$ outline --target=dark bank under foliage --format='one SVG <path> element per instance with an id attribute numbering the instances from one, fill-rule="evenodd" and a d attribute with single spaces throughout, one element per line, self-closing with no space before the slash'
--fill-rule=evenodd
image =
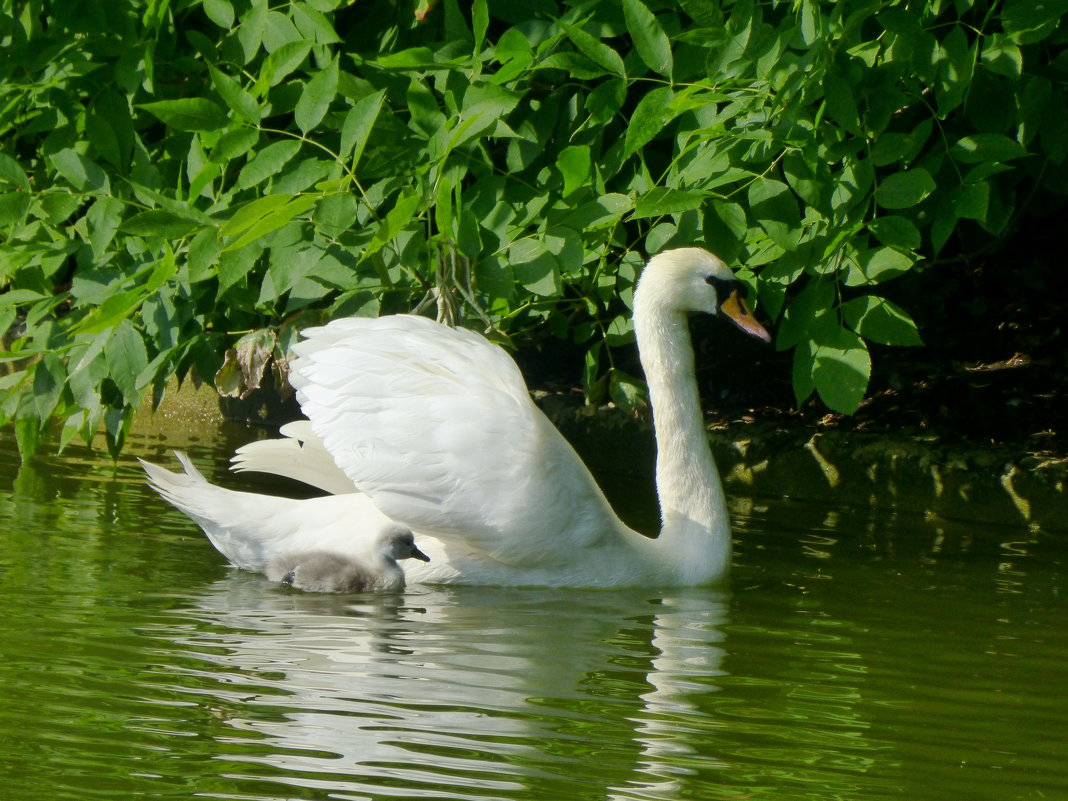
<path id="1" fill-rule="evenodd" d="M 284 368 L 283 355 L 299 328 L 338 315 L 427 310 L 515 345 L 567 344 L 590 399 L 639 406 L 642 384 L 624 365 L 633 338 L 627 314 L 634 282 L 646 255 L 676 245 L 703 243 L 737 267 L 773 328 L 790 405 L 851 413 L 870 390 L 880 394 L 902 382 L 883 366 L 922 364 L 921 341 L 953 319 L 996 322 L 975 305 L 960 317 L 957 300 L 1001 310 L 1021 287 L 1037 321 L 1055 299 L 1048 252 L 1010 258 L 1014 232 L 1062 217 L 1068 180 L 1067 0 L 846 0 L 842 2 L 477 0 L 473 2 L 198 0 L 0 0 L 0 331 L 6 331 L 0 387 L 0 423 L 13 423 L 23 452 L 31 453 L 51 420 L 62 424 L 61 444 L 104 428 L 112 451 L 120 448 L 134 410 L 148 393 L 158 400 L 169 378 L 194 375 L 238 396 Z M 975 293 L 953 294 L 978 269 L 995 278 Z M 949 336 L 968 341 L 974 332 L 948 327 Z"/>

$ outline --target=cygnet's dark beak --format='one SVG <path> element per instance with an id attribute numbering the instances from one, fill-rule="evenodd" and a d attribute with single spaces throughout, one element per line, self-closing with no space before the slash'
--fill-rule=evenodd
<path id="1" fill-rule="evenodd" d="M 429 562 L 431 558 L 416 547 L 413 543 L 411 550 L 410 558 L 413 558 L 425 562 Z"/>

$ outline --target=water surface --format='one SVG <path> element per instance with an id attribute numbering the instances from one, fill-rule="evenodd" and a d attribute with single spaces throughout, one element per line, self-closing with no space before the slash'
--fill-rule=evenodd
<path id="1" fill-rule="evenodd" d="M 777 501 L 734 499 L 736 555 L 730 586 L 684 590 L 600 591 L 413 587 L 397 596 L 319 596 L 299 594 L 228 567 L 194 526 L 146 489 L 133 455 L 167 460 L 165 442 L 138 437 L 120 462 L 75 448 L 20 468 L 8 430 L 0 441 L 0 763 L 6 800 L 178 798 L 263 799 L 947 799 L 1068 799 L 1068 636 L 1064 541 L 1027 530 L 965 526 Z M 239 489 L 249 478 L 223 475 L 233 442 L 217 441 L 188 448 L 207 473 Z"/>

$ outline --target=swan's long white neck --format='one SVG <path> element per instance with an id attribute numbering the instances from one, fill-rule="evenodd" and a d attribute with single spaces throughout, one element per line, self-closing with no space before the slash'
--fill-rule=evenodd
<path id="1" fill-rule="evenodd" d="M 725 574 L 730 557 L 731 541 L 722 485 L 709 447 L 694 369 L 694 355 L 686 313 L 669 308 L 656 299 L 635 297 L 634 322 L 639 351 L 649 389 L 657 446 L 656 482 L 661 511 L 662 529 L 656 544 L 659 558 L 670 558 L 675 570 L 692 575 L 695 583 Z"/>

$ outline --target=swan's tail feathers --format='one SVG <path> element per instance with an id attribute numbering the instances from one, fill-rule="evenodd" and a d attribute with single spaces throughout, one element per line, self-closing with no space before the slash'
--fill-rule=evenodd
<path id="1" fill-rule="evenodd" d="M 167 501 L 191 517 L 204 516 L 205 504 L 205 495 L 210 496 L 213 490 L 220 490 L 208 482 L 184 452 L 175 451 L 175 455 L 183 467 L 185 472 L 180 474 L 141 459 L 138 460 L 148 476 L 150 485 Z"/>
<path id="2" fill-rule="evenodd" d="M 332 494 L 345 494 L 357 492 L 357 488 L 337 465 L 321 441 L 312 431 L 309 421 L 299 421 L 283 425 L 280 430 L 285 438 L 264 440 L 247 444 L 237 449 L 232 461 L 231 469 L 239 472 L 252 471 L 272 474 L 302 482 Z"/>
<path id="3" fill-rule="evenodd" d="M 184 513 L 201 527 L 215 548 L 236 566 L 251 570 L 263 569 L 264 550 L 279 533 L 273 529 L 286 524 L 294 502 L 288 499 L 230 490 L 216 486 L 207 481 L 184 453 L 174 452 L 185 472 L 177 473 L 150 462 L 139 460 L 149 479 L 150 485 L 168 502 Z"/>

